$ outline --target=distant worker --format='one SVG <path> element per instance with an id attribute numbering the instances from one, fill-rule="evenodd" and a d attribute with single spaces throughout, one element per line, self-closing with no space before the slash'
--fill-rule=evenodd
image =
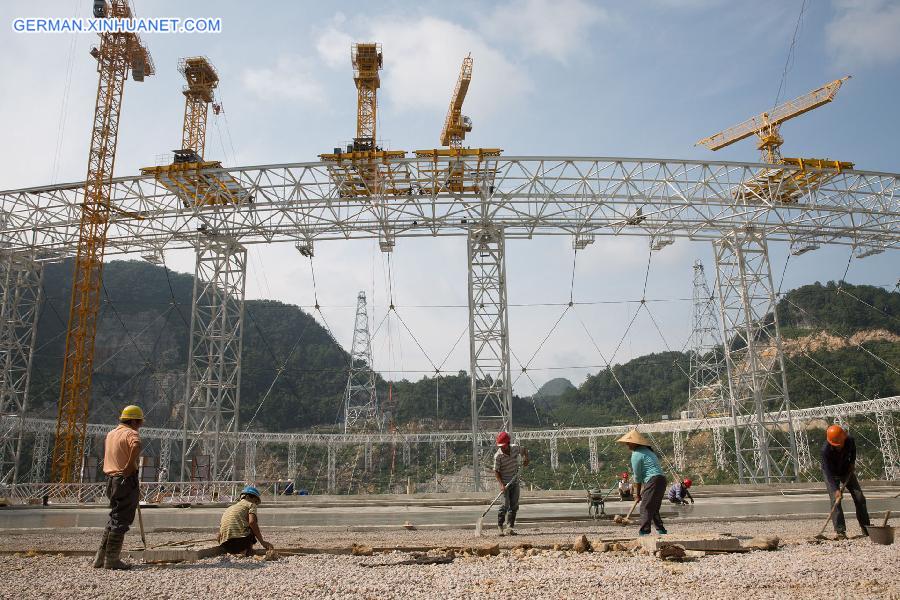
<path id="1" fill-rule="evenodd" d="M 827 428 L 826 435 L 826 442 L 822 448 L 821 454 L 823 475 L 832 504 L 838 503 L 832 514 L 832 520 L 835 531 L 839 538 L 846 538 L 846 527 L 844 515 L 840 501 L 842 497 L 841 487 L 849 491 L 854 501 L 857 519 L 863 535 L 868 535 L 868 528 L 871 524 L 866 504 L 866 500 L 855 473 L 856 449 L 855 440 L 840 426 L 835 424 Z"/>
<path id="2" fill-rule="evenodd" d="M 518 445 L 511 445 L 510 436 L 505 430 L 497 434 L 496 442 L 498 449 L 494 455 L 493 466 L 495 476 L 504 495 L 504 502 L 498 513 L 498 528 L 501 535 L 516 535 L 514 528 L 519 502 L 520 488 L 518 476 L 518 456 L 523 458 L 523 466 L 529 466 L 529 457 L 527 449 Z"/>
<path id="3" fill-rule="evenodd" d="M 294 484 L 292 480 L 288 480 L 286 484 L 283 489 L 283 495 L 294 495 L 295 491 Z"/>
<path id="4" fill-rule="evenodd" d="M 663 535 L 668 533 L 664 526 L 659 513 L 662 501 L 666 493 L 667 482 L 659 462 L 659 458 L 652 448 L 651 441 L 635 429 L 615 441 L 625 444 L 632 452 L 631 461 L 633 473 L 633 484 L 635 497 L 640 503 L 640 524 L 639 535 L 649 535 L 652 522 L 655 526 L 658 534 Z"/>
<path id="5" fill-rule="evenodd" d="M 110 512 L 109 520 L 103 535 L 100 547 L 94 556 L 93 567 L 117 570 L 126 570 L 131 567 L 120 559 L 125 534 L 133 523 L 139 500 L 138 464 L 141 451 L 141 443 L 138 431 L 143 423 L 144 416 L 141 407 L 130 405 L 124 408 L 119 418 L 120 424 L 106 435 L 103 469 L 107 477 L 106 494 L 109 500 Z"/>
<path id="6" fill-rule="evenodd" d="M 221 518 L 218 539 L 222 550 L 230 554 L 241 554 L 251 557 L 253 545 L 258 541 L 264 548 L 268 550 L 273 548 L 272 544 L 264 540 L 258 525 L 257 512 L 257 507 L 260 502 L 260 493 L 257 488 L 248 485 L 241 492 L 239 501 L 226 509 Z"/>
<path id="7" fill-rule="evenodd" d="M 692 484 L 692 479 L 686 478 L 673 484 L 669 490 L 666 498 L 673 504 L 684 505 L 688 504 L 688 498 L 693 505 L 694 500 L 689 490 Z"/>
<path id="8" fill-rule="evenodd" d="M 618 490 L 621 501 L 629 501 L 633 499 L 633 489 L 632 484 L 629 480 L 629 473 L 626 471 L 621 473 L 618 483 Z"/>

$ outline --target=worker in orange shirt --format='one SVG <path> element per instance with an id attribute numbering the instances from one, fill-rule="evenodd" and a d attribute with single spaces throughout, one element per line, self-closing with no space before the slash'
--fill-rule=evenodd
<path id="1" fill-rule="evenodd" d="M 120 570 L 129 569 L 131 566 L 121 561 L 120 557 L 125 535 L 133 522 L 139 501 L 138 476 L 138 462 L 141 451 L 141 443 L 138 431 L 143 423 L 144 416 L 141 408 L 133 404 L 124 408 L 120 416 L 120 424 L 107 435 L 105 443 L 105 451 L 103 469 L 107 477 L 106 493 L 110 504 L 110 515 L 108 524 L 104 532 L 100 547 L 94 557 L 93 567 Z"/>

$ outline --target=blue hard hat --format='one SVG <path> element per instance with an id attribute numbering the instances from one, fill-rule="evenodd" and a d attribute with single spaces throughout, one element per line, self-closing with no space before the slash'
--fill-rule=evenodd
<path id="1" fill-rule="evenodd" d="M 248 485 L 242 490 L 241 495 L 250 495 L 254 496 L 259 499 L 261 496 L 259 491 L 255 486 Z"/>

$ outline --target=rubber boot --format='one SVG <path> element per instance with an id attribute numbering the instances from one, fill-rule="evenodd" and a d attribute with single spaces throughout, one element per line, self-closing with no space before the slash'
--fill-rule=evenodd
<path id="1" fill-rule="evenodd" d="M 132 567 L 120 560 L 121 551 L 124 540 L 124 533 L 110 532 L 107 540 L 106 553 L 104 565 L 105 569 L 118 570 L 127 570 Z"/>
<path id="2" fill-rule="evenodd" d="M 508 514 L 508 523 L 506 533 L 508 535 L 517 535 L 514 529 L 516 514 L 517 511 L 510 511 Z"/>
<path id="3" fill-rule="evenodd" d="M 101 568 L 104 566 L 106 554 L 106 549 L 110 532 L 108 529 L 104 530 L 104 531 L 100 546 L 95 555 L 92 565 L 93 568 Z"/>
<path id="4" fill-rule="evenodd" d="M 505 535 L 505 527 L 504 529 L 506 515 L 502 512 L 498 512 L 498 529 L 500 537 Z"/>

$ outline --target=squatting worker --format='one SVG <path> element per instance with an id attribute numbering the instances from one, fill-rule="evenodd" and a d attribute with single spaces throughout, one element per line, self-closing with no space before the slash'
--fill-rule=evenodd
<path id="1" fill-rule="evenodd" d="M 694 504 L 694 500 L 689 490 L 692 484 L 692 479 L 686 478 L 675 482 L 669 489 L 667 494 L 667 498 L 672 504 L 684 505 L 688 504 L 688 498 L 691 504 Z"/>
<path id="2" fill-rule="evenodd" d="M 222 550 L 231 554 L 243 554 L 247 556 L 251 556 L 253 546 L 257 541 L 268 550 L 273 548 L 272 544 L 264 540 L 259 527 L 257 516 L 257 507 L 260 502 L 260 493 L 257 488 L 248 485 L 241 492 L 239 501 L 226 509 L 221 518 L 218 539 Z"/>
<path id="3" fill-rule="evenodd" d="M 106 436 L 103 469 L 107 477 L 106 495 L 109 499 L 110 513 L 108 524 L 104 532 L 100 547 L 94 557 L 93 567 L 119 570 L 130 569 L 129 565 L 120 560 L 124 537 L 133 522 L 139 501 L 138 476 L 138 463 L 141 451 L 141 443 L 138 431 L 143 423 L 144 416 L 140 406 L 130 405 L 124 408 L 119 418 L 120 424 Z"/>
<path id="4" fill-rule="evenodd" d="M 504 501 L 498 513 L 498 528 L 501 535 L 516 535 L 514 528 L 519 501 L 520 489 L 518 477 L 518 457 L 523 456 L 523 466 L 529 466 L 529 457 L 527 449 L 518 445 L 512 445 L 508 432 L 502 431 L 496 437 L 497 450 L 494 456 L 493 465 L 495 476 L 504 495 Z"/>
<path id="5" fill-rule="evenodd" d="M 839 501 L 842 496 L 841 490 L 842 484 L 850 493 L 854 502 L 858 522 L 862 530 L 863 535 L 868 535 L 867 527 L 871 524 L 866 504 L 866 500 L 855 473 L 856 447 L 855 440 L 840 426 L 835 424 L 827 428 L 826 435 L 826 442 L 823 446 L 821 453 L 822 467 L 824 478 L 832 504 L 838 500 L 838 504 L 832 514 L 833 525 L 837 535 L 841 537 L 846 537 L 846 526 L 843 510 Z"/>
<path id="6" fill-rule="evenodd" d="M 662 501 L 666 493 L 667 482 L 659 462 L 659 458 L 652 448 L 650 440 L 636 430 L 632 430 L 616 441 L 624 444 L 632 451 L 631 462 L 633 473 L 633 485 L 636 501 L 640 501 L 640 535 L 649 535 L 651 527 L 651 521 L 656 527 L 657 533 L 662 535 L 667 533 L 659 513 Z"/>

